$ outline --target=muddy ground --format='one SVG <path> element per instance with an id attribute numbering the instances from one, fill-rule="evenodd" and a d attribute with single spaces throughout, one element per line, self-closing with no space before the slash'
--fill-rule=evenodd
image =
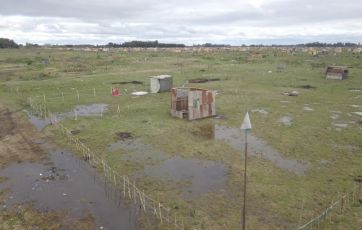
<path id="1" fill-rule="evenodd" d="M 0 104 L 0 169 L 14 164 L 18 164 L 25 161 L 30 162 L 43 162 L 48 158 L 46 152 L 36 143 L 41 139 L 45 138 L 41 133 L 37 132 L 35 128 L 25 120 L 22 115 L 22 111 L 14 111 Z M 79 219 L 70 218 L 67 213 L 67 210 L 55 211 L 39 211 L 30 203 L 22 203 L 9 207 L 4 202 L 5 198 L 12 195 L 12 190 L 7 189 L 5 190 L 0 190 L 0 229 L 88 229 L 94 229 L 94 219 L 90 214 Z M 0 176 L 0 183 L 3 183 L 8 179 Z"/>
<path id="2" fill-rule="evenodd" d="M 36 140 L 42 138 L 43 136 L 35 130 L 35 128 L 21 117 L 21 111 L 12 111 L 5 107 L 1 105 L 0 106 L 0 168 L 2 168 L 13 163 L 17 163 L 24 161 L 28 161 L 35 162 L 43 160 L 46 158 L 46 153 L 36 144 Z"/>

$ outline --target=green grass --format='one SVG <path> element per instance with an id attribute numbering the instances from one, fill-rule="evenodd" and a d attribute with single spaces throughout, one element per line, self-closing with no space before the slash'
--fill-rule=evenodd
<path id="1" fill-rule="evenodd" d="M 284 55 L 274 50 L 262 50 L 264 58 L 251 59 L 253 52 L 221 51 L 209 53 L 134 52 L 128 53 L 118 51 L 100 52 L 98 57 L 96 52 L 31 49 L 15 50 L 0 50 L 0 99 L 2 103 L 24 106 L 27 97 L 37 95 L 41 101 L 45 95 L 49 110 L 56 112 L 68 112 L 77 104 L 106 103 L 110 106 L 102 119 L 98 117 L 79 117 L 77 121 L 69 119 L 62 122 L 68 128 L 81 130 L 79 137 L 92 149 L 105 157 L 110 165 L 122 174 L 130 175 L 142 169 L 147 162 L 126 162 L 121 159 L 124 150 L 110 151 L 107 146 L 116 140 L 115 133 L 121 131 L 131 132 L 134 136 L 162 151 L 171 157 L 177 155 L 184 157 L 219 161 L 223 162 L 228 170 L 227 188 L 224 194 L 209 194 L 188 202 L 181 197 L 179 186 L 146 177 L 136 182 L 152 197 L 159 198 L 170 207 L 179 206 L 180 215 L 189 215 L 187 206 L 206 212 L 209 226 L 201 226 L 207 229 L 216 222 L 219 229 L 237 229 L 239 225 L 241 200 L 242 165 L 241 151 L 232 148 L 223 141 L 212 140 L 196 135 L 200 127 L 212 123 L 239 128 L 246 110 L 262 108 L 269 112 L 267 116 L 251 112 L 254 134 L 268 143 L 288 158 L 308 162 L 309 168 L 305 176 L 298 176 L 275 166 L 272 162 L 256 157 L 250 157 L 249 165 L 248 210 L 248 229 L 295 228 L 301 215 L 303 222 L 316 215 L 341 193 L 352 189 L 354 177 L 362 174 L 362 136 L 361 117 L 352 113 L 359 110 L 349 105 L 361 105 L 362 92 L 349 92 L 350 88 L 362 88 L 362 67 L 359 55 L 350 53 L 312 57 L 300 51 L 295 56 Z M 171 74 L 174 78 L 174 86 L 180 86 L 190 79 L 206 77 L 222 79 L 214 82 L 187 85 L 217 90 L 217 113 L 226 116 L 226 120 L 208 119 L 189 122 L 170 117 L 170 93 L 154 94 L 136 98 L 128 94 L 133 90 L 148 90 L 148 75 Z M 342 81 L 326 81 L 321 67 L 328 64 L 351 65 L 349 79 Z M 120 85 L 121 90 L 127 89 L 127 95 L 116 98 L 109 96 L 113 81 L 143 80 L 144 86 Z M 347 217 L 339 222 L 350 229 L 357 228 L 355 216 L 361 215 L 360 207 L 355 207 Z M 65 141 L 56 130 L 49 126 L 45 131 L 61 144 L 66 145 Z M 294 123 L 290 126 L 283 125 L 276 121 L 285 115 L 291 116 Z M 281 93 L 298 89 L 300 96 L 291 98 Z M 338 131 L 331 123 L 345 123 L 349 126 Z M 336 120 L 331 119 L 331 112 L 336 110 L 342 112 Z M 277 73 L 277 66 L 281 63 L 286 63 L 286 69 Z M 312 107 L 314 111 L 303 111 L 304 106 Z M 303 89 L 303 85 L 312 85 L 315 89 Z M 43 59 L 49 59 L 49 64 L 44 64 Z M 80 94 L 79 102 L 76 95 L 77 89 Z M 118 104 L 122 111 L 117 113 Z M 60 96 L 63 91 L 64 103 Z M 92 96 L 95 87 L 96 97 Z"/>

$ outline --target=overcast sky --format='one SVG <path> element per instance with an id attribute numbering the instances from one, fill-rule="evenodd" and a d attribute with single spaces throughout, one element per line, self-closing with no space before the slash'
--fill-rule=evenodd
<path id="1" fill-rule="evenodd" d="M 0 37 L 10 38 L 19 43 L 28 42 L 42 44 L 105 44 L 109 42 L 120 42 L 134 40 L 157 40 L 165 42 L 183 43 L 189 45 L 210 42 L 236 45 L 247 44 L 288 44 L 317 41 L 324 42 L 362 42 L 362 0 L 209 0 L 169 0 L 165 1 L 157 0 L 1 0 L 0 15 Z"/>

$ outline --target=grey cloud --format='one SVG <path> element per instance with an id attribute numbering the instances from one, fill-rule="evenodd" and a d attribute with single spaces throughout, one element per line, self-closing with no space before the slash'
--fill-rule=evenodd
<path id="1" fill-rule="evenodd" d="M 14 0 L 3 0 L 2 5 L 0 9 L 0 13 L 4 15 L 19 15 L 39 17 L 39 16 L 52 17 L 65 17 L 97 20 L 106 19 L 117 19 L 137 17 L 144 12 L 152 9 L 152 1 L 109 1 L 86 1 L 82 0 L 64 1 L 42 0 L 28 0 L 24 1 Z"/>
<path id="2" fill-rule="evenodd" d="M 154 0 L 98 0 L 65 0 L 61 1 L 47 0 L 2 0 L 2 6 L 0 10 L 0 17 L 10 21 L 6 24 L 0 22 L 0 34 L 5 34 L 15 39 L 39 39 L 43 41 L 63 43 L 74 41 L 78 44 L 81 40 L 101 43 L 134 39 L 156 39 L 170 42 L 187 40 L 191 43 L 195 41 L 220 42 L 253 41 L 296 41 L 301 37 L 305 40 L 309 38 L 328 40 L 334 34 L 336 39 L 361 41 L 362 27 L 362 5 L 359 0 L 351 0 L 347 2 L 320 0 L 277 0 L 267 1 L 259 6 L 252 5 L 253 0 L 238 1 L 226 0 L 222 1 L 216 0 L 205 1 L 195 0 L 170 0 L 166 2 Z M 303 37 L 297 30 L 307 29 L 311 35 Z M 316 26 L 323 26 L 324 33 Z"/>

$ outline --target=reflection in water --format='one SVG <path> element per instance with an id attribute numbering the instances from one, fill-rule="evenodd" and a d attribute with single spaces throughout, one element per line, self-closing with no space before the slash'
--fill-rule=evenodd
<path id="1" fill-rule="evenodd" d="M 136 215 L 136 208 L 125 206 L 121 201 L 118 207 L 117 202 L 112 201 L 110 191 L 106 189 L 101 179 L 96 173 L 88 164 L 77 159 L 68 152 L 59 149 L 53 150 L 46 144 L 41 144 L 44 148 L 51 152 L 50 159 L 46 164 L 26 163 L 14 164 L 0 171 L 0 175 L 9 179 L 0 184 L 0 191 L 8 188 L 12 191 L 4 202 L 8 206 L 12 206 L 19 203 L 33 202 L 34 206 L 39 209 L 44 211 L 53 210 L 68 210 L 70 217 L 79 218 L 89 213 L 93 215 L 96 221 L 98 228 L 102 226 L 106 229 L 135 229 Z M 117 195 L 114 191 L 112 195 Z"/>
<path id="2" fill-rule="evenodd" d="M 73 108 L 73 110 L 65 113 L 53 113 L 56 117 L 58 121 L 64 120 L 66 118 L 74 118 L 76 113 L 77 117 L 82 116 L 100 116 L 107 110 L 108 104 L 91 104 L 89 105 L 78 105 Z M 33 115 L 30 111 L 26 111 L 28 115 L 29 121 L 40 131 L 50 124 L 50 120 L 48 119 L 43 119 Z"/>
<path id="3" fill-rule="evenodd" d="M 209 161 L 194 159 L 184 159 L 178 156 L 176 156 L 164 161 L 158 165 L 146 166 L 144 172 L 146 175 L 165 181 L 171 180 L 178 181 L 189 181 L 190 185 L 186 186 L 183 190 L 184 197 L 189 198 L 194 198 L 208 192 L 216 192 L 224 189 L 227 176 L 227 171 L 222 163 L 213 161 Z"/>
<path id="4" fill-rule="evenodd" d="M 152 145 L 143 143 L 140 139 L 131 139 L 126 140 L 120 140 L 108 146 L 112 150 L 122 149 L 128 152 L 120 157 L 124 160 L 144 164 L 144 169 L 133 176 L 137 178 L 147 175 L 155 179 L 171 183 L 178 186 L 182 186 L 183 196 L 185 198 L 192 199 L 208 192 L 216 192 L 224 190 L 227 177 L 227 170 L 223 163 L 208 160 L 190 159 L 185 159 L 178 156 L 172 157 L 152 146 Z"/>

